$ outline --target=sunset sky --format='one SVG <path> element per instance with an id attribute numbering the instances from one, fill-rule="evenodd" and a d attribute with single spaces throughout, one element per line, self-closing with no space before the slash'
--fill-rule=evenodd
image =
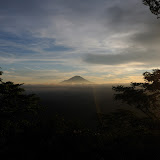
<path id="1" fill-rule="evenodd" d="M 95 83 L 115 83 L 137 81 L 142 81 L 142 73 L 156 68 L 160 68 L 160 20 L 156 16 L 152 14 L 147 6 L 143 5 L 141 0 L 56 0 L 0 0 L 0 65 L 1 69 L 4 73 L 2 77 L 4 81 L 13 81 L 17 83 L 36 84 L 52 84 L 57 83 L 76 75 L 79 75 Z"/>

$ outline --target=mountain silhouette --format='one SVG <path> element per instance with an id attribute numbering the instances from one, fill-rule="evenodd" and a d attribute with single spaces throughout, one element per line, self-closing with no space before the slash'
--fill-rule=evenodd
<path id="1" fill-rule="evenodd" d="M 61 83 L 66 84 L 89 84 L 93 83 L 89 81 L 80 76 L 75 76 L 67 80 L 62 81 Z"/>

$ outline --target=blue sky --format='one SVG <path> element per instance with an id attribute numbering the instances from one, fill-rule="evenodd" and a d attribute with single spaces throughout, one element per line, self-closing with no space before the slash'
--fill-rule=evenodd
<path id="1" fill-rule="evenodd" d="M 14 2 L 10 0 L 1 0 L 0 11 L 0 68 L 4 71 L 3 78 L 6 81 L 13 81 L 17 83 L 36 84 L 54 84 L 60 82 L 73 76 L 78 75 L 96 83 L 118 83 L 136 81 L 142 81 L 142 73 L 146 71 L 150 71 L 155 68 L 160 68 L 159 60 L 160 56 L 160 48 L 159 44 L 160 36 L 160 21 L 156 19 L 155 15 L 151 14 L 148 7 L 143 5 L 141 0 L 113 0 L 38 0 L 14 0 Z"/>

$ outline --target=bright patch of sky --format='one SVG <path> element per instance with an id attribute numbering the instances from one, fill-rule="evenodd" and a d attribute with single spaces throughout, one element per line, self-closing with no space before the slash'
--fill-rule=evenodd
<path id="1" fill-rule="evenodd" d="M 142 81 L 142 73 L 146 71 L 150 71 L 155 68 L 160 68 L 159 62 L 160 56 L 160 47 L 159 43 L 160 39 L 160 20 L 157 20 L 155 15 L 151 14 L 148 7 L 144 6 L 141 0 L 113 0 L 87 0 L 83 1 L 79 0 L 20 0 L 14 0 L 14 2 L 9 0 L 1 0 L 0 11 L 0 67 L 4 72 L 3 79 L 7 81 L 13 81 L 18 83 L 35 84 L 50 84 L 57 83 L 72 76 L 79 75 L 95 83 L 114 83 L 137 81 Z"/>

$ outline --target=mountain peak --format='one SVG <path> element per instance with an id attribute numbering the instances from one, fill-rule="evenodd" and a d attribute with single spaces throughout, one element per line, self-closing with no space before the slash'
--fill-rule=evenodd
<path id="1" fill-rule="evenodd" d="M 62 81 L 61 83 L 70 84 L 90 84 L 91 82 L 78 75 L 75 75 L 77 76 L 72 77 L 67 80 Z"/>

